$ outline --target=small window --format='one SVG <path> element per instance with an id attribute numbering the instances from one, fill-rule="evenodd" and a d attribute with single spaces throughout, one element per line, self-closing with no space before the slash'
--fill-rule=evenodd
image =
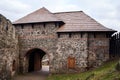
<path id="1" fill-rule="evenodd" d="M 24 25 L 21 25 L 21 29 L 24 29 Z"/>
<path id="2" fill-rule="evenodd" d="M 44 22 L 43 25 L 44 29 L 46 25 Z"/>
<path id="3" fill-rule="evenodd" d="M 83 33 L 80 34 L 82 39 L 83 36 Z"/>
<path id="4" fill-rule="evenodd" d="M 96 34 L 94 32 L 94 38 L 96 38 Z"/>
<path id="5" fill-rule="evenodd" d="M 32 29 L 34 29 L 34 24 L 30 24 L 32 25 Z"/>
<path id="6" fill-rule="evenodd" d="M 58 33 L 58 38 L 60 38 L 60 33 Z"/>
<path id="7" fill-rule="evenodd" d="M 71 38 L 71 33 L 69 33 L 69 38 Z"/>
<path id="8" fill-rule="evenodd" d="M 5 26 L 5 30 L 8 31 L 8 25 L 9 21 L 8 20 Z"/>
<path id="9" fill-rule="evenodd" d="M 60 24 L 59 23 L 55 23 L 55 27 L 60 27 Z"/>
<path id="10" fill-rule="evenodd" d="M 55 27 L 59 26 L 58 25 L 58 23 L 55 23 Z"/>
<path id="11" fill-rule="evenodd" d="M 12 67 L 12 71 L 15 71 L 16 67 L 16 62 L 17 61 L 13 60 Z"/>
<path id="12" fill-rule="evenodd" d="M 8 23 L 5 28 L 6 28 L 6 31 L 8 31 Z"/>

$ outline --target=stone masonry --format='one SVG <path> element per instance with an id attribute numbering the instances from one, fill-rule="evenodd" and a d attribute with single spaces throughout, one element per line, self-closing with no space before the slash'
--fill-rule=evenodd
<path id="1" fill-rule="evenodd" d="M 20 25 L 16 25 L 16 32 L 18 33 L 19 37 L 19 42 L 20 46 L 19 44 L 20 50 L 20 61 L 21 71 L 28 72 L 27 69 L 28 71 L 27 67 L 28 67 L 26 58 L 25 56 L 27 52 L 31 49 L 38 48 L 44 50 L 49 57 L 50 59 L 49 61 L 51 62 L 52 58 L 56 53 L 57 46 L 56 48 L 57 40 L 57 34 L 55 34 L 55 32 L 58 28 L 58 25 L 54 26 L 56 25 L 53 23 L 48 23 L 47 25 L 46 23 L 44 28 L 44 25 L 44 24 L 35 24 L 33 29 L 31 25 L 24 25 L 24 26 L 23 30 Z M 50 67 L 54 66 L 51 64 Z"/>
<path id="2" fill-rule="evenodd" d="M 18 61 L 19 55 L 18 57 L 19 53 L 18 46 L 18 42 L 17 35 L 15 33 L 15 29 L 10 21 L 0 14 L 0 80 L 9 80 L 11 79 L 11 75 L 12 77 L 18 69 L 17 66 L 18 68 Z"/>
<path id="3" fill-rule="evenodd" d="M 71 34 L 71 37 L 69 37 L 69 34 L 65 33 L 63 35 L 63 32 L 58 40 L 57 47 L 57 55 L 55 55 L 54 62 L 56 62 L 52 64 L 56 65 L 55 66 L 54 70 L 57 70 L 53 72 L 57 72 L 56 71 L 59 73 L 64 73 L 69 72 L 67 73 L 71 72 L 69 73 L 78 72 L 86 71 L 86 70 L 100 66 L 101 64 L 109 59 L 109 54 L 106 53 L 109 53 L 109 38 L 106 38 L 105 36 L 106 34 L 105 33 L 99 34 L 101 33 L 97 34 L 96 32 L 96 38 L 92 37 L 89 36 L 94 36 L 90 33 L 74 33 Z M 68 57 L 71 56 L 75 58 L 75 68 L 71 69 L 68 68 Z M 82 34 L 82 38 L 81 35 L 81 34 Z M 54 64 L 59 64 L 57 65 Z"/>

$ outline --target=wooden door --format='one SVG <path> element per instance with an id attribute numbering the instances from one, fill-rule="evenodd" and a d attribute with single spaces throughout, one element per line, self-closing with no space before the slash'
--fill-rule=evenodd
<path id="1" fill-rule="evenodd" d="M 73 57 L 68 57 L 68 68 L 73 69 L 75 68 L 75 58 Z"/>
<path id="2" fill-rule="evenodd" d="M 34 71 L 37 71 L 41 69 L 41 63 L 40 65 L 41 62 L 39 53 L 35 53 L 35 54 L 34 58 L 35 56 L 34 61 Z"/>
<path id="3" fill-rule="evenodd" d="M 34 54 L 30 54 L 28 60 L 29 58 L 29 63 L 28 72 L 30 72 L 34 71 L 34 61 L 35 63 L 34 59 L 34 57 L 35 59 Z"/>

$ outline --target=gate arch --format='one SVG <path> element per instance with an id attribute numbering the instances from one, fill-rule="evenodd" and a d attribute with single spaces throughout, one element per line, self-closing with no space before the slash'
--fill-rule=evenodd
<path id="1" fill-rule="evenodd" d="M 29 50 L 28 50 L 26 54 L 25 55 L 25 56 L 27 60 L 27 70 L 28 72 L 37 71 L 42 69 L 42 58 L 46 55 L 48 55 L 48 60 L 49 58 L 49 56 L 47 52 L 42 49 L 38 48 L 34 48 Z"/>

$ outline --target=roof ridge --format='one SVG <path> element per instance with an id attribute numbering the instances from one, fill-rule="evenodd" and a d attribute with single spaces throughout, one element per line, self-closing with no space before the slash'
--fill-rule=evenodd
<path id="1" fill-rule="evenodd" d="M 49 10 L 44 7 L 40 8 L 31 12 L 28 14 L 27 14 L 19 19 L 17 19 L 19 20 L 23 18 L 32 14 L 40 10 L 41 9 L 45 9 L 51 13 Z M 18 21 L 17 20 L 15 21 L 14 22 Z"/>
<path id="2" fill-rule="evenodd" d="M 55 12 L 52 14 L 56 14 L 65 13 L 71 13 L 80 12 L 84 12 L 82 11 L 67 11 L 65 12 Z"/>
<path id="3" fill-rule="evenodd" d="M 80 12 L 84 12 L 82 11 L 67 11 L 65 12 L 55 12 L 52 14 L 56 14 L 65 13 L 71 13 Z"/>
<path id="4" fill-rule="evenodd" d="M 43 22 L 52 21 L 61 21 L 61 20 L 57 18 L 54 14 L 44 7 L 43 7 L 39 9 L 34 11 L 29 14 L 28 14 L 25 16 L 13 22 L 13 24 L 17 24 L 28 23 Z M 48 17 L 48 18 L 47 19 L 47 17 Z"/>

